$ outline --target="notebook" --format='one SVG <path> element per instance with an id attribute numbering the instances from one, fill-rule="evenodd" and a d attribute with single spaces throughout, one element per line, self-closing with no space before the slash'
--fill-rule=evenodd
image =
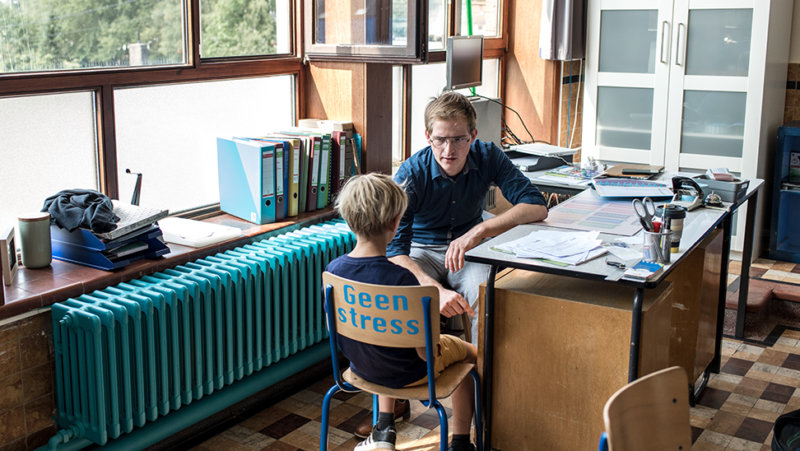
<path id="1" fill-rule="evenodd" d="M 169 211 L 156 208 L 137 206 L 125 203 L 118 200 L 112 200 L 114 208 L 114 212 L 120 219 L 117 223 L 117 228 L 111 231 L 102 233 L 94 233 L 101 239 L 112 240 L 145 227 L 167 216 Z"/>

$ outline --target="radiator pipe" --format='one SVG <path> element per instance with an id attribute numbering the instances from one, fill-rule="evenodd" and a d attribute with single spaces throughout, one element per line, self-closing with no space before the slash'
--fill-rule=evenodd
<path id="1" fill-rule="evenodd" d="M 151 446 L 200 421 L 255 394 L 264 389 L 290 377 L 330 357 L 330 349 L 328 341 L 324 341 L 283 360 L 269 366 L 228 386 L 223 389 L 159 418 L 155 421 L 113 440 L 108 441 L 102 450 L 121 450 L 142 449 Z M 76 451 L 92 444 L 89 440 L 83 439 L 68 441 L 75 432 L 65 432 L 67 443 L 59 443 L 61 430 L 51 440 L 48 446 L 38 448 L 37 451 L 61 450 Z"/>

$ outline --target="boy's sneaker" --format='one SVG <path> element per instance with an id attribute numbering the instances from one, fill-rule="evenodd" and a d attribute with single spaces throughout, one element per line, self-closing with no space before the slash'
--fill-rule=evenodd
<path id="1" fill-rule="evenodd" d="M 474 444 L 470 443 L 468 447 L 467 448 L 468 451 L 476 451 L 476 448 Z M 448 451 L 456 451 L 456 447 L 455 449 L 451 444 L 448 448 Z"/>
<path id="2" fill-rule="evenodd" d="M 409 400 L 397 400 L 396 398 L 394 405 L 394 417 L 396 423 L 409 419 L 411 412 Z M 357 438 L 366 439 L 371 433 L 373 428 L 372 419 L 372 415 L 367 415 L 360 424 L 357 425 L 353 433 Z"/>
<path id="3" fill-rule="evenodd" d="M 395 451 L 396 434 L 396 430 L 393 425 L 387 428 L 380 430 L 374 428 L 369 436 L 355 447 L 353 451 L 387 450 Z"/>

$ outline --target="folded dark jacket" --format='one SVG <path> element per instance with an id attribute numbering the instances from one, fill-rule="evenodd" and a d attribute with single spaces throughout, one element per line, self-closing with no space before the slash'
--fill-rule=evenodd
<path id="1" fill-rule="evenodd" d="M 105 195 L 94 190 L 75 189 L 71 190 L 64 190 L 47 198 L 41 211 L 50 212 L 51 222 L 71 232 L 78 228 L 85 228 L 97 233 L 102 233 L 114 230 L 119 219 L 114 213 L 112 201 Z"/>

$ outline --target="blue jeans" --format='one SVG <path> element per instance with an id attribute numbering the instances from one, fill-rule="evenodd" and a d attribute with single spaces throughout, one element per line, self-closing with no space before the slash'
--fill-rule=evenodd
<path id="1" fill-rule="evenodd" d="M 409 257 L 418 264 L 423 271 L 443 285 L 461 294 L 472 307 L 475 313 L 471 321 L 472 343 L 477 345 L 478 335 L 477 327 L 478 321 L 478 306 L 479 286 L 486 281 L 489 273 L 489 266 L 484 264 L 469 262 L 465 262 L 464 266 L 460 271 L 453 273 L 447 270 L 445 266 L 445 256 L 448 245 L 427 245 L 412 242 Z"/>

